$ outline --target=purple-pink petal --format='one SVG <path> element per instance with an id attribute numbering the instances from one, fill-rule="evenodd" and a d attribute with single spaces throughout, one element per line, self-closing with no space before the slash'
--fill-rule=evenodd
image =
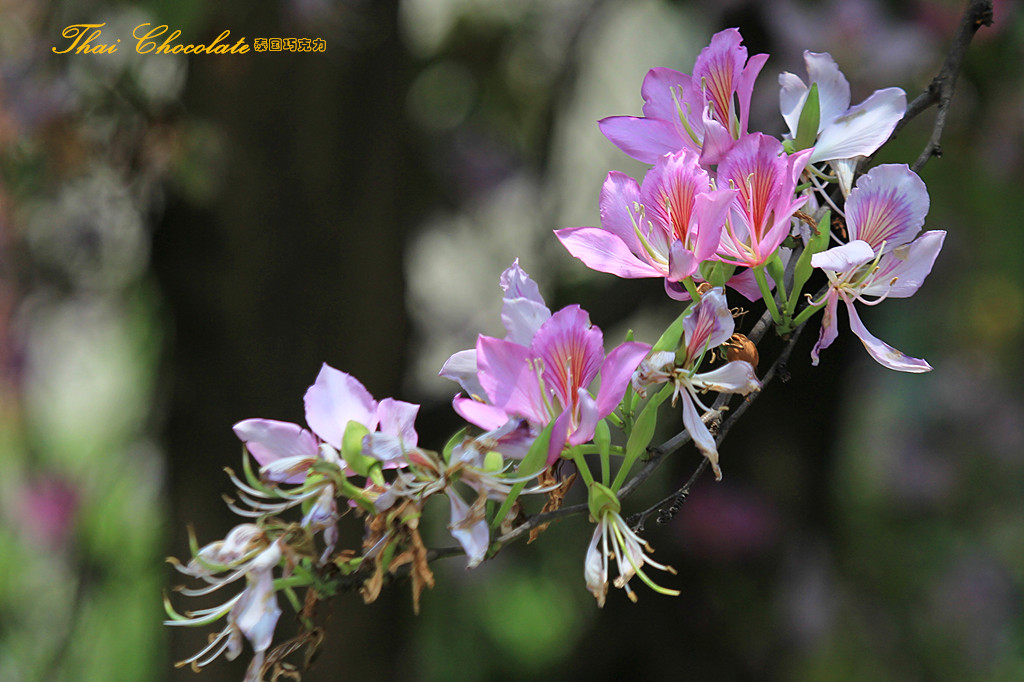
<path id="1" fill-rule="evenodd" d="M 811 365 L 816 367 L 819 363 L 819 357 L 820 351 L 825 349 L 831 345 L 838 336 L 837 307 L 838 295 L 834 290 L 830 290 L 824 310 L 819 333 L 819 337 L 811 352 Z"/>
<path id="2" fill-rule="evenodd" d="M 602 229 L 619 237 L 635 254 L 642 253 L 642 247 L 636 235 L 634 206 L 641 202 L 641 190 L 636 180 L 618 171 L 610 171 L 606 177 L 600 193 L 599 205 L 601 225 Z M 645 230 L 647 226 L 638 226 Z"/>
<path id="3" fill-rule="evenodd" d="M 846 218 L 851 240 L 860 239 L 871 245 L 876 253 L 885 242 L 885 252 L 912 240 L 922 227 L 929 208 L 929 199 L 926 187 L 920 177 L 904 164 L 886 164 L 874 168 L 858 180 L 846 203 Z"/>
<path id="4" fill-rule="evenodd" d="M 542 403 L 533 353 L 527 348 L 512 342 L 484 336 L 479 336 L 477 344 L 477 351 L 480 381 L 491 403 L 511 414 L 522 416 L 536 423 L 546 424 L 549 418 Z"/>
<path id="5" fill-rule="evenodd" d="M 944 242 L 946 231 L 928 231 L 909 244 L 901 246 L 887 253 L 880 259 L 878 271 L 873 275 L 871 283 L 863 289 L 863 293 L 869 295 L 885 295 L 896 298 L 904 298 L 913 295 L 920 287 L 931 270 Z"/>
<path id="6" fill-rule="evenodd" d="M 706 349 L 716 348 L 727 340 L 734 332 L 734 321 L 722 288 L 716 287 L 702 297 L 699 303 L 691 307 L 683 321 L 684 336 L 687 353 L 687 362 L 695 361 Z"/>
<path id="7" fill-rule="evenodd" d="M 413 447 L 417 446 L 418 438 L 414 425 L 420 406 L 391 398 L 385 398 L 379 402 L 377 410 L 380 431 L 385 435 L 398 437 L 406 447 Z"/>
<path id="8" fill-rule="evenodd" d="M 873 336 L 862 323 L 853 304 L 847 301 L 847 307 L 851 329 L 861 341 L 868 353 L 880 364 L 893 370 L 911 373 L 921 373 L 931 371 L 932 367 L 924 360 L 908 356 Z"/>
<path id="9" fill-rule="evenodd" d="M 645 102 L 643 106 L 643 112 L 646 118 L 668 121 L 677 120 L 679 115 L 677 108 L 678 95 L 674 100 L 672 92 L 687 91 L 691 86 L 691 76 L 666 67 L 656 67 L 649 70 L 644 79 L 641 89 L 641 94 Z"/>
<path id="10" fill-rule="evenodd" d="M 590 441 L 594 436 L 597 423 L 600 417 L 597 403 L 585 388 L 579 388 L 577 392 L 577 402 L 578 408 L 576 428 L 569 434 L 568 441 L 570 445 L 578 445 Z"/>
<path id="11" fill-rule="evenodd" d="M 570 305 L 555 313 L 542 327 L 534 337 L 532 351 L 543 363 L 542 377 L 547 391 L 553 391 L 564 407 L 574 403 L 578 388 L 587 386 L 596 376 L 604 359 L 603 336 L 599 328 L 591 325 L 588 314 L 577 305 Z"/>
<path id="12" fill-rule="evenodd" d="M 438 375 L 457 382 L 471 396 L 483 397 L 485 392 L 477 377 L 478 373 L 476 348 L 456 352 L 446 361 Z"/>
<path id="13" fill-rule="evenodd" d="M 370 394 L 360 382 L 350 375 L 324 364 L 315 382 L 307 391 L 304 397 L 307 423 L 321 439 L 336 448 L 340 448 L 344 431 L 349 421 L 354 421 L 367 427 L 371 431 L 377 429 L 377 405 Z"/>
<path id="14" fill-rule="evenodd" d="M 639 259 L 617 235 L 605 230 L 590 227 L 560 229 L 555 231 L 557 237 L 569 253 L 580 260 L 591 269 L 625 278 L 639 278 L 662 277 L 666 275 L 650 264 Z"/>
<path id="15" fill-rule="evenodd" d="M 636 342 L 625 342 L 610 352 L 604 360 L 600 370 L 601 382 L 597 397 L 597 412 L 603 418 L 615 410 L 622 398 L 634 372 L 651 348 L 648 344 Z"/>
<path id="16" fill-rule="evenodd" d="M 495 430 L 505 425 L 509 419 L 508 414 L 500 408 L 469 398 L 458 396 L 453 400 L 453 410 L 467 421 L 487 431 Z"/>
<path id="17" fill-rule="evenodd" d="M 631 157 L 645 163 L 654 164 L 660 156 L 687 146 L 685 138 L 679 135 L 671 121 L 627 116 L 615 116 L 602 119 L 598 124 L 601 132 L 614 144 Z"/>
<path id="18" fill-rule="evenodd" d="M 318 457 L 318 447 L 315 439 L 309 431 L 293 423 L 264 419 L 247 419 L 234 425 L 233 430 L 237 437 L 245 443 L 246 447 L 261 466 L 265 466 L 278 459 L 292 457 Z"/>

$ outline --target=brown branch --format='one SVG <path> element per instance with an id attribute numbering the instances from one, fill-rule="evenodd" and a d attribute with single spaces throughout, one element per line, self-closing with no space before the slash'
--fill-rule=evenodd
<path id="1" fill-rule="evenodd" d="M 889 139 L 890 141 L 913 119 L 933 105 L 937 105 L 938 109 L 930 137 L 924 149 L 910 168 L 918 173 L 931 157 L 940 157 L 942 153 L 940 141 L 946 122 L 956 83 L 965 55 L 974 35 L 981 26 L 991 26 L 993 19 L 993 0 L 971 0 L 960 22 L 945 60 L 939 72 L 924 91 L 910 103 L 904 116 L 898 123 Z"/>

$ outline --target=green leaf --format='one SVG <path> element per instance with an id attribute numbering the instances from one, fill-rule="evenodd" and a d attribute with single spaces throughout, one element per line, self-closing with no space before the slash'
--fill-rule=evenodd
<path id="1" fill-rule="evenodd" d="M 798 151 L 812 147 L 816 141 L 821 115 L 817 83 L 812 83 L 799 118 L 794 148 Z"/>
<path id="2" fill-rule="evenodd" d="M 521 462 L 517 470 L 517 477 L 533 474 L 539 474 L 545 466 L 554 420 L 552 420 L 540 433 Z M 514 484 L 492 521 L 492 528 L 497 528 L 508 513 L 528 481 L 522 481 Z"/>

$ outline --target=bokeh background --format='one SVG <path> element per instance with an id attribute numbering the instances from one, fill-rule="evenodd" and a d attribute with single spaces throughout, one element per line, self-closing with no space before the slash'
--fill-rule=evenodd
<path id="1" fill-rule="evenodd" d="M 240 680 L 246 661 L 216 662 L 199 676 L 171 665 L 204 645 L 206 632 L 164 629 L 161 594 L 177 580 L 164 557 L 186 555 L 189 523 L 203 543 L 222 537 L 235 523 L 220 497 L 232 489 L 221 468 L 239 464 L 232 423 L 253 416 L 302 421 L 302 395 L 324 361 L 358 376 L 373 394 L 421 402 L 420 442 L 438 447 L 459 425 L 447 406 L 455 388 L 435 375 L 446 356 L 500 330 L 498 274 L 518 256 L 553 308 L 579 301 L 612 342 L 630 328 L 649 341 L 679 312 L 656 281 L 626 281 L 586 270 L 555 242 L 552 228 L 598 224 L 598 191 L 607 170 L 644 171 L 599 135 L 596 119 L 639 112 L 642 75 L 657 64 L 687 71 L 714 31 L 738 25 L 751 52 L 771 53 L 755 91 L 752 128 L 779 134 L 776 74 L 802 71 L 801 50 L 831 51 L 852 84 L 854 103 L 881 87 L 900 86 L 913 98 L 938 71 L 964 3 L 945 0 L 692 0 L 313 0 L 141 2 L 0 0 L 0 681 Z M 863 313 L 875 334 L 936 367 L 928 376 L 897 375 L 873 364 L 847 330 L 814 369 L 808 358 L 816 321 L 789 362 L 790 382 L 773 384 L 725 442 L 722 483 L 703 480 L 671 524 L 646 528 L 658 558 L 678 568 L 678 599 L 640 589 L 638 606 L 615 590 L 600 611 L 581 580 L 590 527 L 582 517 L 562 521 L 532 546 L 515 546 L 471 573 L 458 558 L 435 563 L 438 582 L 415 617 L 406 584 L 395 585 L 374 605 L 345 594 L 330 606 L 328 639 L 308 680 L 714 679 L 719 680 L 1024 680 L 1024 407 L 1019 386 L 1024 325 L 1024 236 L 1019 215 L 1024 173 L 1024 14 L 1015 0 L 1003 0 L 969 51 L 939 158 L 923 169 L 933 199 L 927 228 L 950 231 L 943 254 L 920 294 Z M 135 54 L 130 30 L 146 21 L 182 30 L 181 43 L 207 43 L 226 28 L 236 37 L 307 37 L 327 40 L 325 53 L 174 56 Z M 123 39 L 115 55 L 54 55 L 65 25 L 106 22 L 104 37 Z M 624 511 L 635 511 L 677 487 L 700 460 L 692 451 L 669 460 Z M 934 112 L 927 112 L 886 148 L 878 161 L 911 162 L 925 144 Z M 443 509 L 435 509 L 426 532 L 434 546 L 449 545 Z"/>

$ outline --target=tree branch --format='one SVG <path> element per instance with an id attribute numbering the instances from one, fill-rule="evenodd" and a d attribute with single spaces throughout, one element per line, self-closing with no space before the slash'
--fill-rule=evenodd
<path id="1" fill-rule="evenodd" d="M 945 60 L 939 72 L 926 89 L 910 103 L 904 116 L 898 123 L 888 141 L 890 141 L 913 119 L 933 105 L 939 105 L 930 137 L 924 149 L 910 168 L 918 173 L 931 157 L 939 157 L 942 153 L 940 142 L 947 118 L 956 83 L 965 55 L 974 35 L 981 26 L 991 26 L 993 19 L 993 0 L 971 0 L 960 22 Z"/>

